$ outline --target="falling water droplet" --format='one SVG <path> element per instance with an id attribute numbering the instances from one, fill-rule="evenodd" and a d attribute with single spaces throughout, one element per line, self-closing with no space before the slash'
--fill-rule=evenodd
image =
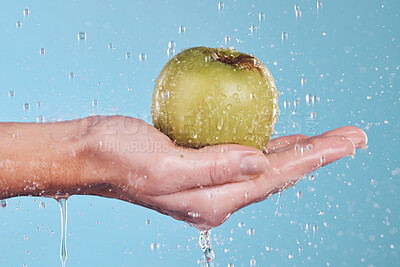
<path id="1" fill-rule="evenodd" d="M 252 33 L 258 30 L 258 27 L 255 25 L 251 25 L 250 28 L 249 27 L 251 33 Z"/>
<path id="2" fill-rule="evenodd" d="M 30 13 L 29 9 L 27 8 L 26 7 L 23 11 L 23 15 L 26 16 L 28 16 Z"/>
<path id="3" fill-rule="evenodd" d="M 322 1 L 318 0 L 316 3 L 317 11 L 318 12 L 322 7 Z"/>
<path id="4" fill-rule="evenodd" d="M 266 16 L 265 17 L 265 13 L 261 12 L 260 11 L 258 18 L 259 16 L 259 20 L 260 22 L 264 21 Z"/>
<path id="5" fill-rule="evenodd" d="M 92 102 L 92 106 L 94 106 L 94 107 L 98 105 L 98 100 L 97 99 L 93 99 Z"/>
<path id="6" fill-rule="evenodd" d="M 26 110 L 30 110 L 30 104 L 28 103 L 26 103 L 23 105 L 23 109 Z"/>
<path id="7" fill-rule="evenodd" d="M 310 97 L 311 97 L 308 93 L 305 98 L 307 104 L 309 105 L 310 101 Z"/>
<path id="8" fill-rule="evenodd" d="M 44 121 L 42 120 L 44 120 L 42 115 L 38 116 L 37 117 L 37 122 L 40 123 Z"/>
<path id="9" fill-rule="evenodd" d="M 225 39 L 225 44 L 231 43 L 230 42 L 231 38 L 229 37 L 231 36 L 225 36 L 224 41 Z"/>
<path id="10" fill-rule="evenodd" d="M 200 230 L 199 240 L 199 244 L 204 254 L 204 261 L 208 267 L 211 266 L 211 262 L 213 262 L 215 256 L 211 246 L 211 231 L 209 230 L 202 230 L 201 232 Z"/>
<path id="11" fill-rule="evenodd" d="M 301 17 L 302 13 L 300 9 L 300 6 L 298 5 L 294 5 L 294 7 L 296 19 L 299 17 Z"/>
<path id="12" fill-rule="evenodd" d="M 306 83 L 307 85 L 307 79 L 305 78 L 301 78 L 301 87 L 303 87 Z"/>
<path id="13" fill-rule="evenodd" d="M 284 109 L 289 108 L 290 108 L 290 101 L 286 100 L 285 102 L 284 100 Z"/>
<path id="14" fill-rule="evenodd" d="M 234 267 L 234 263 L 228 263 L 228 267 Z"/>
<path id="15" fill-rule="evenodd" d="M 256 261 L 253 257 L 250 261 L 250 266 L 255 266 L 256 265 Z"/>
<path id="16" fill-rule="evenodd" d="M 114 48 L 112 43 L 111 43 L 108 44 L 108 48 L 111 52 Z"/>
<path id="17" fill-rule="evenodd" d="M 147 219 L 146 222 L 147 225 L 150 225 L 151 223 L 151 219 Z"/>
<path id="18" fill-rule="evenodd" d="M 288 259 L 293 259 L 293 255 L 291 254 L 289 254 L 288 257 Z"/>
<path id="19" fill-rule="evenodd" d="M 296 193 L 298 201 L 301 199 L 303 193 L 301 192 L 303 191 L 299 191 Z"/>
<path id="20" fill-rule="evenodd" d="M 181 25 L 178 29 L 178 33 L 180 34 L 184 34 L 186 30 L 186 27 L 182 25 L 182 27 Z"/>
<path id="21" fill-rule="evenodd" d="M 139 56 L 139 61 L 141 61 L 139 62 L 146 61 L 147 57 L 148 56 L 144 53 L 140 53 Z"/>
<path id="22" fill-rule="evenodd" d="M 317 230 L 318 232 L 318 227 L 319 226 L 315 225 L 313 227 L 313 236 L 315 237 Z"/>
<path id="23" fill-rule="evenodd" d="M 0 206 L 3 208 L 5 208 L 7 205 L 7 201 L 5 200 L 1 200 L 0 202 Z"/>
<path id="24" fill-rule="evenodd" d="M 288 39 L 288 33 L 286 32 L 282 32 L 282 43 L 283 41 Z"/>
<path id="25" fill-rule="evenodd" d="M 168 48 L 175 48 L 176 47 L 176 43 L 175 42 L 171 40 L 171 41 L 168 42 Z"/>
<path id="26" fill-rule="evenodd" d="M 41 48 L 40 51 L 40 55 L 44 56 L 45 54 L 45 48 Z"/>
<path id="27" fill-rule="evenodd" d="M 219 12 L 223 11 L 224 7 L 224 3 L 222 1 L 218 3 L 218 12 Z"/>
<path id="28" fill-rule="evenodd" d="M 41 101 L 37 101 L 36 104 L 37 108 L 41 108 L 42 106 L 42 102 Z"/>
<path id="29" fill-rule="evenodd" d="M 130 60 L 131 56 L 131 54 L 132 53 L 128 52 L 126 54 L 126 59 L 129 60 Z"/>
<path id="30" fill-rule="evenodd" d="M 70 72 L 69 75 L 69 79 L 71 80 L 75 78 L 75 74 L 72 72 Z"/>
<path id="31" fill-rule="evenodd" d="M 15 94 L 14 91 L 9 91 L 9 98 L 13 98 Z"/>
<path id="32" fill-rule="evenodd" d="M 65 198 L 59 198 L 58 201 L 60 205 L 61 217 L 61 238 L 60 253 L 60 257 L 62 262 L 62 266 L 65 267 L 66 259 L 67 259 L 66 240 L 67 219 L 67 199 Z"/>
<path id="33" fill-rule="evenodd" d="M 309 179 L 310 181 L 314 180 L 315 176 L 311 174 L 309 177 Z"/>
<path id="34" fill-rule="evenodd" d="M 152 251 L 160 249 L 159 248 L 159 243 L 155 242 L 151 243 L 151 249 Z"/>
<path id="35" fill-rule="evenodd" d="M 169 56 L 173 56 L 175 53 L 175 49 L 172 47 L 171 47 L 167 49 L 167 55 Z"/>
<path id="36" fill-rule="evenodd" d="M 21 21 L 17 21 L 16 23 L 16 27 L 19 28 L 23 27 L 22 26 L 22 22 Z"/>
<path id="37" fill-rule="evenodd" d="M 84 32 L 79 32 L 78 35 L 78 40 L 86 40 L 86 33 Z"/>

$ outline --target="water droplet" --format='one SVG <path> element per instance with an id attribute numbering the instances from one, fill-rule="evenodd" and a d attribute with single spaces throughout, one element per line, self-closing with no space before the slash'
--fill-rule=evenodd
<path id="1" fill-rule="evenodd" d="M 45 208 L 46 206 L 45 202 L 40 201 L 39 206 L 41 208 Z"/>
<path id="2" fill-rule="evenodd" d="M 140 53 L 139 56 L 139 61 L 141 62 L 146 60 L 147 59 L 147 55 L 144 53 Z"/>
<path id="3" fill-rule="evenodd" d="M 301 78 L 301 87 L 303 87 L 306 83 L 307 85 L 307 79 L 305 78 Z"/>
<path id="4" fill-rule="evenodd" d="M 155 242 L 151 243 L 151 249 L 152 251 L 160 249 L 159 248 L 159 243 Z"/>
<path id="5" fill-rule="evenodd" d="M 291 254 L 289 254 L 288 257 L 288 259 L 293 259 L 293 255 Z"/>
<path id="6" fill-rule="evenodd" d="M 313 147 L 313 145 L 311 144 L 307 144 L 307 149 L 311 150 Z"/>
<path id="7" fill-rule="evenodd" d="M 23 11 L 23 15 L 26 16 L 28 16 L 30 13 L 29 9 L 27 8 L 26 7 Z"/>
<path id="8" fill-rule="evenodd" d="M 303 193 L 301 192 L 303 191 L 298 191 L 296 194 L 299 201 L 301 198 Z"/>
<path id="9" fill-rule="evenodd" d="M 249 27 L 251 33 L 252 33 L 258 30 L 258 27 L 255 25 L 251 25 L 250 28 Z"/>
<path id="10" fill-rule="evenodd" d="M 37 122 L 40 123 L 44 121 L 43 116 L 41 115 L 39 116 L 37 116 Z"/>
<path id="11" fill-rule="evenodd" d="M 186 27 L 184 26 L 179 26 L 178 31 L 179 34 L 184 34 L 186 30 Z"/>
<path id="12" fill-rule="evenodd" d="M 250 236 L 254 235 L 255 233 L 255 229 L 254 228 L 250 228 L 247 230 L 247 234 Z"/>
<path id="13" fill-rule="evenodd" d="M 234 264 L 232 263 L 228 263 L 228 267 L 234 267 Z"/>
<path id="14" fill-rule="evenodd" d="M 128 61 L 131 57 L 131 54 L 132 53 L 128 52 L 126 54 L 126 58 Z"/>
<path id="15" fill-rule="evenodd" d="M 272 250 L 272 248 L 268 246 L 265 247 L 265 248 L 267 252 L 273 251 Z"/>
<path id="16" fill-rule="evenodd" d="M 250 266 L 255 266 L 256 265 L 256 261 L 253 257 L 250 261 Z"/>
<path id="17" fill-rule="evenodd" d="M 288 33 L 286 32 L 282 32 L 282 41 L 285 40 L 289 39 L 288 38 Z"/>
<path id="18" fill-rule="evenodd" d="M 3 208 L 5 208 L 7 205 L 7 201 L 5 200 L 1 200 L 0 202 L 0 206 Z"/>
<path id="19" fill-rule="evenodd" d="M 175 42 L 171 40 L 171 41 L 168 42 L 168 48 L 175 48 L 176 47 L 176 43 Z"/>
<path id="20" fill-rule="evenodd" d="M 299 17 L 301 17 L 302 13 L 300 9 L 300 6 L 298 5 L 294 5 L 294 7 L 296 19 Z"/>
<path id="21" fill-rule="evenodd" d="M 230 110 L 232 106 L 231 104 L 228 104 L 226 107 L 227 110 Z"/>
<path id="22" fill-rule="evenodd" d="M 147 225 L 151 224 L 151 219 L 147 219 L 146 222 Z"/>
<path id="23" fill-rule="evenodd" d="M 109 43 L 108 45 L 108 49 L 111 50 L 115 49 L 114 48 L 112 43 Z"/>
<path id="24" fill-rule="evenodd" d="M 92 102 L 92 106 L 97 106 L 98 104 L 98 100 L 97 99 L 93 99 Z"/>
<path id="25" fill-rule="evenodd" d="M 320 0 L 316 2 L 317 9 L 317 13 L 322 7 L 322 0 L 321 2 Z"/>
<path id="26" fill-rule="evenodd" d="M 317 117 L 317 113 L 315 112 L 311 112 L 310 118 L 312 119 L 316 117 Z"/>
<path id="27" fill-rule="evenodd" d="M 284 109 L 289 108 L 290 108 L 290 101 L 286 100 L 284 102 Z"/>
<path id="28" fill-rule="evenodd" d="M 310 175 L 309 178 L 310 181 L 314 180 L 315 176 L 314 175 Z"/>
<path id="29" fill-rule="evenodd" d="M 318 231 L 318 227 L 319 226 L 315 225 L 313 227 L 313 234 L 315 238 L 316 232 Z"/>
<path id="30" fill-rule="evenodd" d="M 23 27 L 22 26 L 22 22 L 21 21 L 17 21 L 16 23 L 16 27 L 19 28 Z"/>
<path id="31" fill-rule="evenodd" d="M 231 36 L 225 36 L 224 41 L 225 39 L 225 44 L 231 43 L 230 42 L 231 38 L 229 37 Z"/>
<path id="32" fill-rule="evenodd" d="M 72 72 L 70 72 L 69 75 L 69 79 L 71 80 L 75 78 L 75 74 Z"/>
<path id="33" fill-rule="evenodd" d="M 224 8 L 224 4 L 222 1 L 218 3 L 218 12 L 221 12 Z"/>
<path id="34" fill-rule="evenodd" d="M 169 96 L 169 92 L 167 89 L 164 95 L 164 98 L 168 98 Z"/>
<path id="35" fill-rule="evenodd" d="M 40 51 L 40 55 L 44 56 L 45 54 L 45 48 L 41 48 Z"/>
<path id="36" fill-rule="evenodd" d="M 310 101 L 310 99 L 311 95 L 307 94 L 305 98 L 307 104 L 309 105 Z"/>
<path id="37" fill-rule="evenodd" d="M 260 11 L 258 18 L 259 16 L 259 21 L 262 22 L 260 21 L 264 21 L 266 16 L 265 17 L 265 13 L 261 12 Z"/>
<path id="38" fill-rule="evenodd" d="M 168 48 L 167 51 L 167 55 L 169 56 L 173 56 L 175 54 L 175 50 L 172 46 L 171 48 Z"/>
<path id="39" fill-rule="evenodd" d="M 238 225 L 239 228 L 241 228 L 245 226 L 245 223 L 239 222 Z"/>
<path id="40" fill-rule="evenodd" d="M 222 130 L 224 123 L 224 118 L 222 117 L 218 120 L 217 125 L 217 129 L 218 131 Z"/>
<path id="41" fill-rule="evenodd" d="M 234 93 L 233 96 L 234 99 L 237 99 L 239 95 L 236 93 Z"/>
<path id="42" fill-rule="evenodd" d="M 15 94 L 14 91 L 9 91 L 9 98 L 13 98 Z"/>
<path id="43" fill-rule="evenodd" d="M 30 108 L 30 104 L 29 103 L 25 103 L 23 106 L 24 111 L 25 110 L 29 110 Z"/>
<path id="44" fill-rule="evenodd" d="M 295 152 L 296 151 L 300 150 L 300 145 L 299 144 L 295 144 L 294 147 Z"/>
<path id="45" fill-rule="evenodd" d="M 78 35 L 78 40 L 86 40 L 86 33 L 84 32 L 79 32 Z"/>

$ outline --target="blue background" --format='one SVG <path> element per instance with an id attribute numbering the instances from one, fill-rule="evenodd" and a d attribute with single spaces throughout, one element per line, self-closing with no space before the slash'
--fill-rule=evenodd
<path id="1" fill-rule="evenodd" d="M 400 146 L 399 36 L 400 30 L 399 1 L 371 1 L 323 0 L 317 11 L 317 1 L 227 1 L 219 11 L 217 1 L 2 1 L 0 11 L 0 121 L 49 121 L 73 119 L 96 114 L 119 114 L 137 117 L 151 123 L 150 108 L 154 81 L 168 58 L 168 42 L 176 42 L 175 51 L 194 46 L 229 47 L 255 55 L 268 66 L 274 76 L 278 89 L 282 93 L 279 99 L 281 114 L 276 127 L 276 136 L 298 133 L 313 135 L 345 125 L 355 125 L 365 130 L 369 138 L 369 148 L 317 171 L 313 180 L 305 179 L 284 193 L 278 202 L 277 195 L 263 202 L 245 208 L 235 214 L 225 223 L 212 231 L 216 266 L 249 266 L 252 259 L 260 266 L 399 266 Z M 86 196 L 72 196 L 68 201 L 67 266 L 198 266 L 202 254 L 198 242 L 198 231 L 186 224 L 144 208 L 116 200 Z M 56 200 L 24 197 L 7 200 L 7 206 L 0 209 L 0 266 L 61 266 L 59 250 L 61 228 L 59 206 Z M 78 40 L 78 32 L 86 32 L 86 40 Z M 295 4 L 299 6 L 302 16 L 295 16 Z M 307 95 L 316 96 L 314 102 L 306 101 Z M 141 53 L 146 53 L 146 60 L 138 60 Z M 185 26 L 185 33 L 179 33 L 180 26 Z M 29 15 L 24 15 L 24 8 L 29 8 Z M 265 19 L 259 19 L 260 12 L 265 14 Z M 131 52 L 131 59 L 126 58 L 126 52 Z M 302 87 L 301 78 L 308 80 Z"/>

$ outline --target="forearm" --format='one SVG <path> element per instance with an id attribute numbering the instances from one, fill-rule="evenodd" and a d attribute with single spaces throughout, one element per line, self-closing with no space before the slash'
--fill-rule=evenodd
<path id="1" fill-rule="evenodd" d="M 80 137 L 85 135 L 94 117 L 77 120 L 52 123 L 24 123 L 4 122 L 0 123 L 0 198 L 6 198 L 14 196 L 30 195 L 37 196 L 53 196 L 59 194 L 70 194 L 74 193 L 82 187 L 90 186 L 96 182 L 96 177 L 87 173 L 92 167 L 90 159 L 85 151 L 85 144 Z"/>

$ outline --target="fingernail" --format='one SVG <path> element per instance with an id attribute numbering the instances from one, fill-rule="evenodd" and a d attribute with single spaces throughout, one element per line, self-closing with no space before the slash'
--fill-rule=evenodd
<path id="1" fill-rule="evenodd" d="M 269 171 L 270 169 L 270 165 L 268 159 L 262 154 L 257 154 L 259 155 L 246 156 L 242 158 L 240 166 L 241 174 L 244 175 L 260 175 L 265 173 Z"/>

